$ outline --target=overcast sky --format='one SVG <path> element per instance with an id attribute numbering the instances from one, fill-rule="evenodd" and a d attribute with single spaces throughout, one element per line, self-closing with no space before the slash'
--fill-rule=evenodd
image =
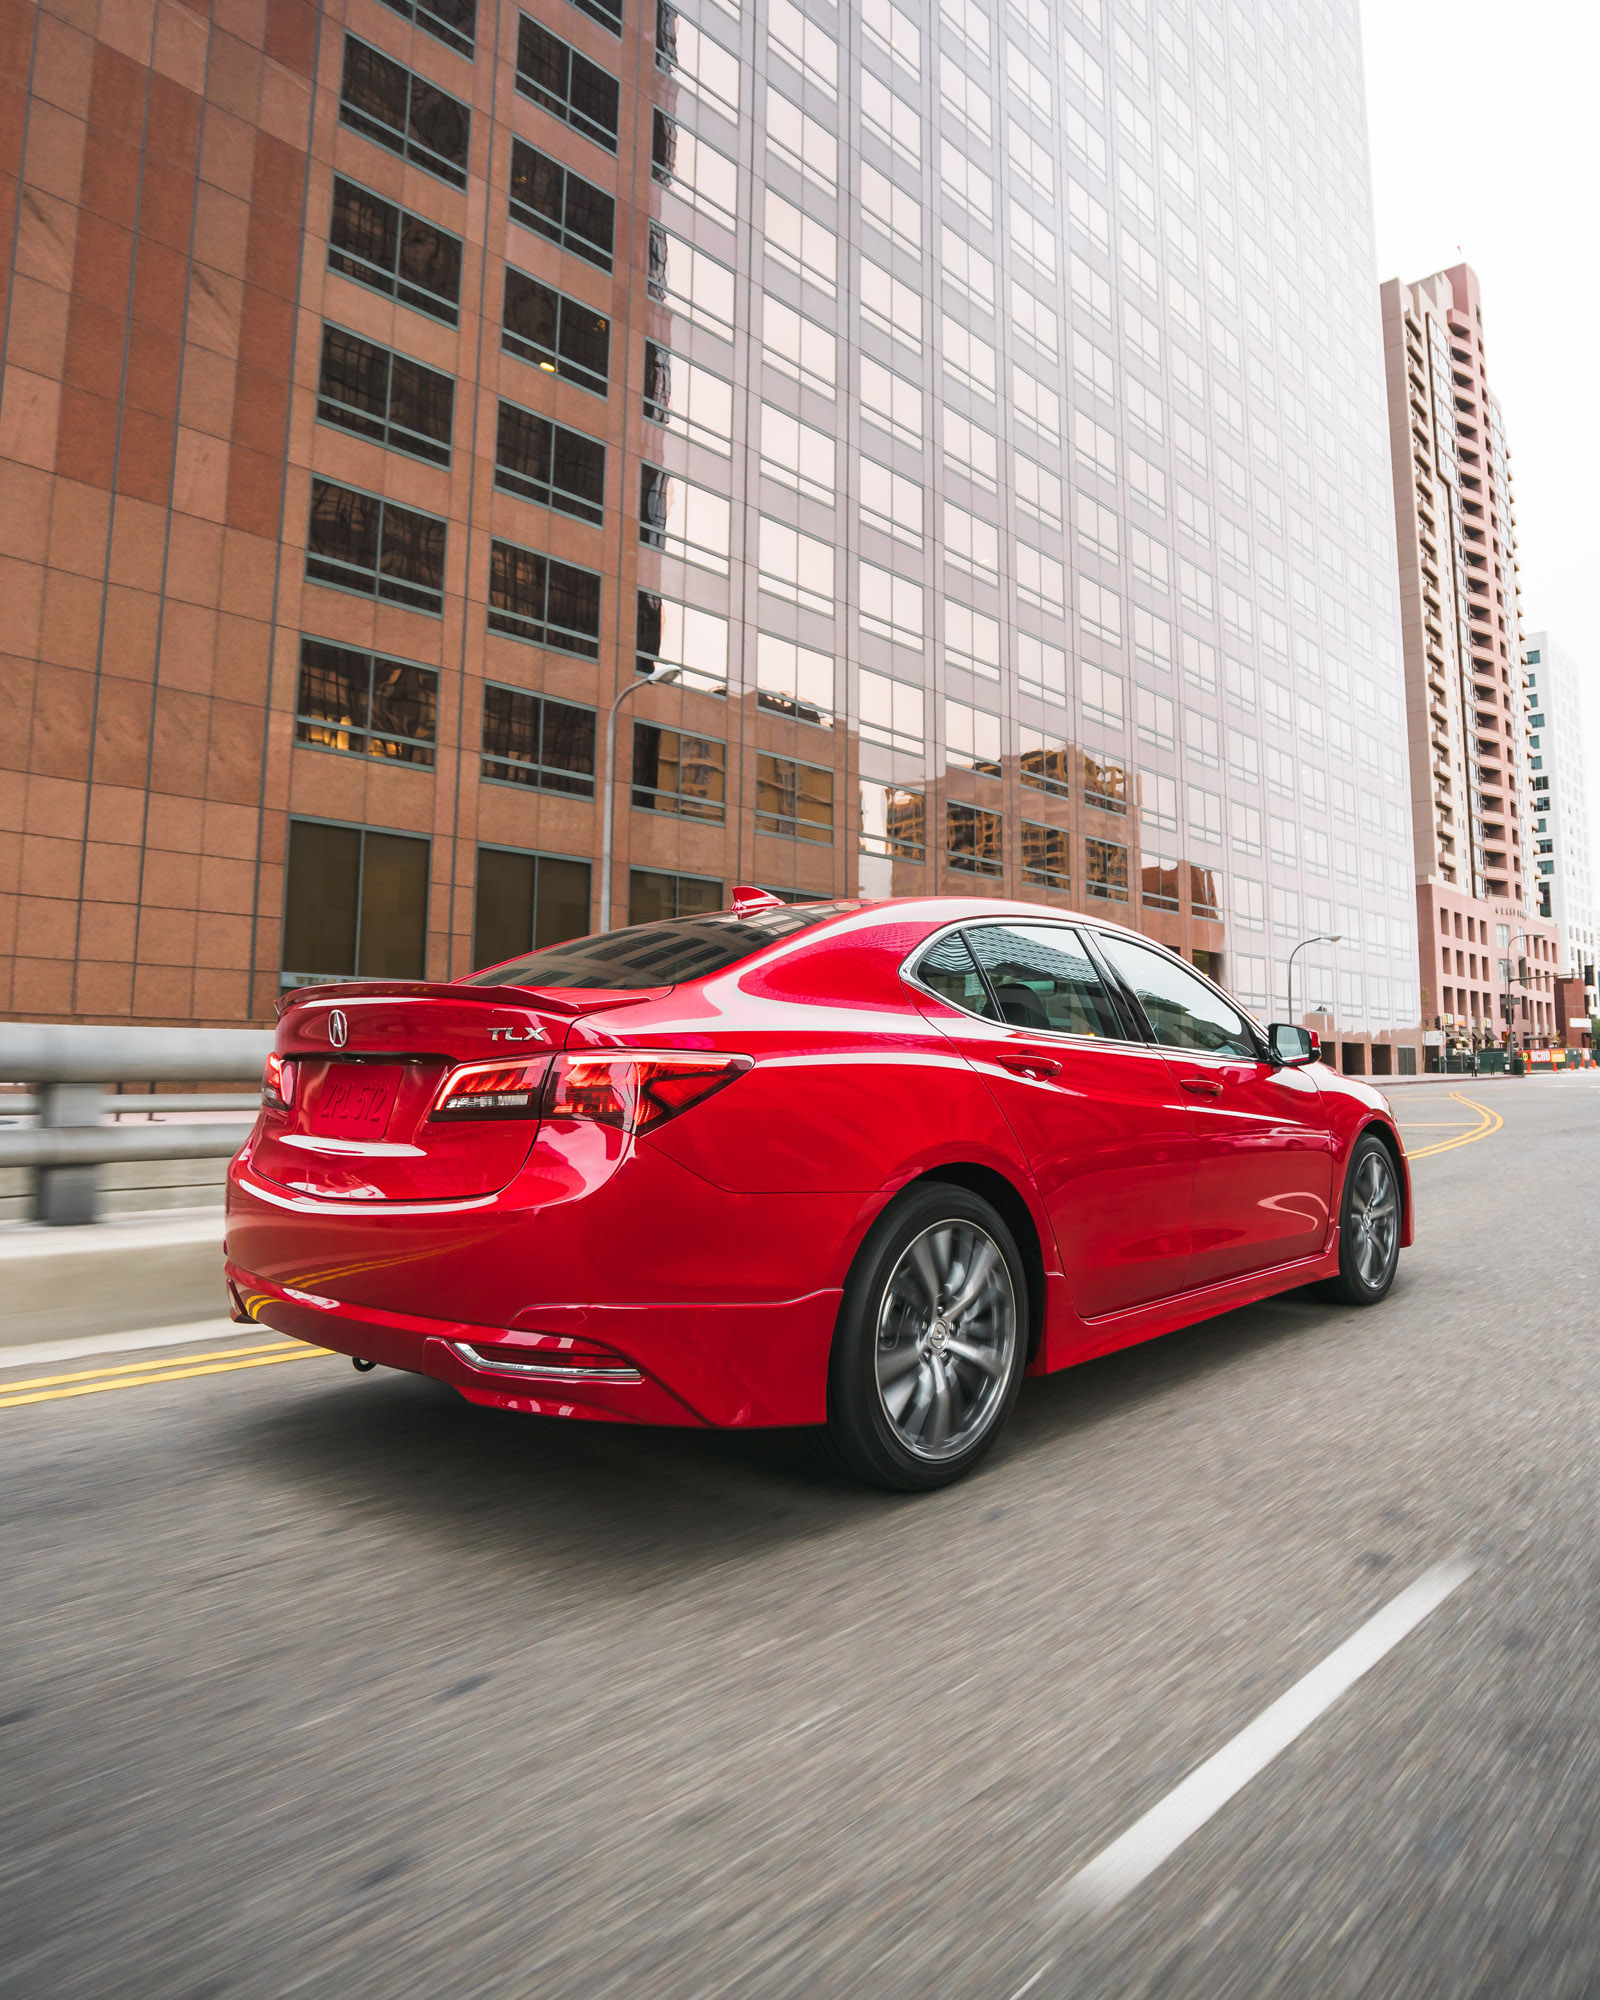
<path id="1" fill-rule="evenodd" d="M 1596 592 L 1600 525 L 1600 400 L 1593 371 L 1600 340 L 1600 259 L 1595 222 L 1597 188 L 1593 93 L 1600 70 L 1600 0 L 1361 0 L 1375 204 L 1378 277 L 1414 280 L 1465 259 L 1481 278 L 1488 374 L 1503 411 L 1512 462 L 1526 629 L 1548 629 L 1576 655 L 1588 681 L 1591 833 L 1600 842 L 1600 602 Z"/>

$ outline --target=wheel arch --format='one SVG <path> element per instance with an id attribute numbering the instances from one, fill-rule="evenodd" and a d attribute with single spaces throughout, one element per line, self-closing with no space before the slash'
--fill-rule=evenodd
<path id="1" fill-rule="evenodd" d="M 1008 1225 L 1021 1256 L 1028 1288 L 1028 1361 L 1034 1362 L 1042 1341 L 1045 1315 L 1046 1281 L 1043 1249 L 1034 1217 L 1025 1197 L 1012 1181 L 995 1169 L 975 1162 L 949 1162 L 929 1169 L 905 1185 L 908 1189 L 941 1182 L 958 1186 L 988 1201 Z"/>
<path id="2" fill-rule="evenodd" d="M 1401 1241 L 1403 1246 L 1410 1241 L 1412 1197 L 1409 1173 L 1401 1145 L 1394 1129 L 1384 1118 L 1376 1116 L 1366 1122 L 1354 1136 L 1346 1162 L 1347 1175 L 1349 1159 L 1360 1140 L 1370 1135 L 1376 1138 L 1388 1153 L 1394 1170 L 1401 1203 Z M 1341 1182 L 1341 1202 L 1344 1188 Z"/>

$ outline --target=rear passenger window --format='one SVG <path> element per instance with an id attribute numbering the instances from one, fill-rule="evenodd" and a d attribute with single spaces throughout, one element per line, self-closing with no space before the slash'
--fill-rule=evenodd
<path id="1" fill-rule="evenodd" d="M 923 957 L 915 970 L 921 982 L 953 1006 L 991 1020 L 998 1018 L 986 986 L 960 932 L 952 932 L 937 942 Z"/>
<path id="2" fill-rule="evenodd" d="M 1020 1028 L 1119 1040 L 1127 1038 L 1109 995 L 1075 931 L 1051 924 L 1015 923 L 977 925 L 966 934 L 976 958 L 988 977 L 1004 1021 Z"/>

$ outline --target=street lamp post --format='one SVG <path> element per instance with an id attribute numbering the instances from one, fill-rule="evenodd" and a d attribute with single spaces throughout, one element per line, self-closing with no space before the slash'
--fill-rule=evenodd
<path id="1" fill-rule="evenodd" d="M 1321 942 L 1336 943 L 1342 941 L 1342 934 L 1317 934 L 1303 939 L 1292 949 L 1289 956 L 1287 972 L 1287 1007 L 1289 1023 L 1293 1024 L 1295 1020 L 1293 1009 L 1293 981 L 1294 961 L 1299 952 L 1310 945 Z"/>
<path id="2" fill-rule="evenodd" d="M 658 663 L 648 674 L 640 675 L 621 688 L 614 697 L 607 711 L 602 789 L 602 841 L 599 931 L 605 934 L 611 927 L 612 852 L 613 848 L 615 747 L 617 712 L 623 701 L 640 687 L 670 683 L 678 679 L 682 669 L 675 666 L 663 666 Z"/>
<path id="3" fill-rule="evenodd" d="M 1515 1036 L 1513 987 L 1516 958 L 1515 947 L 1519 941 L 1524 944 L 1529 940 L 1525 930 L 1520 929 L 1510 935 L 1507 956 L 1501 960 L 1505 975 L 1505 1009 L 1508 1057 L 1513 1045 Z"/>

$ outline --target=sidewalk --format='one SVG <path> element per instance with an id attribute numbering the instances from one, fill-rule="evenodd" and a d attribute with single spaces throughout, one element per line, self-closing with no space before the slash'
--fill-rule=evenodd
<path id="1" fill-rule="evenodd" d="M 223 1209 L 209 1207 L 125 1214 L 85 1227 L 54 1228 L 32 1223 L 0 1223 L 0 1350 L 56 1340 L 204 1321 L 224 1316 L 228 1307 L 222 1278 Z"/>

